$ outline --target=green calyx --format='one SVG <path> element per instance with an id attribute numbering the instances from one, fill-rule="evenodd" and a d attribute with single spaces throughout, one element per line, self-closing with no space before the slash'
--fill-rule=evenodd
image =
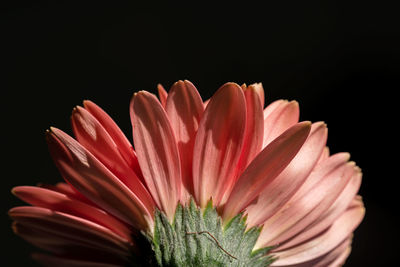
<path id="1" fill-rule="evenodd" d="M 203 212 L 197 206 L 193 200 L 186 206 L 178 205 L 172 225 L 166 216 L 158 210 L 155 215 L 155 225 L 153 237 L 149 237 L 155 257 L 152 265 L 159 266 L 174 266 L 178 267 L 194 266 L 198 267 L 205 266 L 238 266 L 255 267 L 268 266 L 275 260 L 268 253 L 273 247 L 264 248 L 253 251 L 253 249 L 261 230 L 259 227 L 254 227 L 246 231 L 246 219 L 241 213 L 232 219 L 223 227 L 222 221 L 213 205 L 210 201 Z"/>

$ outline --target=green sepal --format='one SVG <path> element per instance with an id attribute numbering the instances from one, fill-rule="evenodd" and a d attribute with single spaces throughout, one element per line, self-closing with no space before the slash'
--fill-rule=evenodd
<path id="1" fill-rule="evenodd" d="M 260 227 L 254 227 L 246 230 L 246 219 L 243 214 L 239 214 L 232 219 L 224 226 L 220 217 L 210 201 L 202 212 L 192 199 L 188 205 L 184 207 L 180 204 L 177 206 L 173 223 L 171 224 L 165 214 L 158 210 L 155 212 L 155 224 L 152 245 L 157 265 L 167 267 L 174 266 L 178 267 L 194 266 L 198 267 L 207 266 L 211 266 L 260 267 L 269 266 L 275 259 L 267 253 L 273 248 L 271 247 L 264 248 L 253 251 L 254 246 L 259 236 L 261 229 Z"/>

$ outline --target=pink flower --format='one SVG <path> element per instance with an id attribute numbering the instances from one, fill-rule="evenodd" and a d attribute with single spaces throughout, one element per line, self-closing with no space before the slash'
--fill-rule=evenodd
<path id="1" fill-rule="evenodd" d="M 296 101 L 277 100 L 264 108 L 264 91 L 260 83 L 241 87 L 234 83 L 225 84 L 207 101 L 203 102 L 195 86 L 188 81 L 177 81 L 168 93 L 159 85 L 160 101 L 150 93 L 141 90 L 132 97 L 130 109 L 135 149 L 110 117 L 92 101 L 84 101 L 83 107 L 76 107 L 72 114 L 72 123 L 75 139 L 58 129 L 52 127 L 46 134 L 50 152 L 65 181 L 54 186 L 21 186 L 13 189 L 14 194 L 33 206 L 15 207 L 8 212 L 14 220 L 13 230 L 24 239 L 51 254 L 34 254 L 34 258 L 47 266 L 122 266 L 143 256 L 142 249 L 137 242 L 141 231 L 154 236 L 155 210 L 161 210 L 173 222 L 178 202 L 185 206 L 192 197 L 203 210 L 211 199 L 225 224 L 241 212 L 246 215 L 247 228 L 263 226 L 254 249 L 273 246 L 269 254 L 278 258 L 270 266 L 340 266 L 349 255 L 353 231 L 363 219 L 364 209 L 361 197 L 356 195 L 361 183 L 361 172 L 354 162 L 349 162 L 349 153 L 330 154 L 326 146 L 327 128 L 323 122 L 299 122 L 299 107 Z"/>

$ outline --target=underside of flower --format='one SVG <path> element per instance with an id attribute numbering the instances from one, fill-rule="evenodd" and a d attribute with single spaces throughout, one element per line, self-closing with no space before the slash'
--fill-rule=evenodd
<path id="1" fill-rule="evenodd" d="M 178 205 L 173 223 L 171 224 L 166 216 L 161 212 L 157 212 L 155 218 L 155 225 L 154 236 L 150 237 L 158 266 L 251 266 L 269 266 L 273 261 L 273 257 L 267 253 L 273 248 L 270 247 L 254 250 L 254 246 L 261 231 L 261 227 L 254 227 L 250 229 L 246 229 L 246 219 L 240 213 L 224 225 L 215 208 L 210 201 L 203 211 L 197 207 L 193 200 L 186 206 Z"/>
<path id="2" fill-rule="evenodd" d="M 299 122 L 299 104 L 295 101 L 277 100 L 264 108 L 264 91 L 261 84 L 241 85 L 226 83 L 209 100 L 203 101 L 194 85 L 188 81 L 178 81 L 167 91 L 159 84 L 159 98 L 145 90 L 134 94 L 130 107 L 134 146 L 126 137 L 107 113 L 91 101 L 84 101 L 83 106 L 74 108 L 72 115 L 72 127 L 75 138 L 54 127 L 47 131 L 46 136 L 51 156 L 66 182 L 55 185 L 22 186 L 12 189 L 15 195 L 32 206 L 17 207 L 10 210 L 14 232 L 43 251 L 32 256 L 46 266 L 88 266 L 101 267 L 136 266 L 341 266 L 350 253 L 352 233 L 362 220 L 365 211 L 361 197 L 357 195 L 361 183 L 362 173 L 347 153 L 331 154 L 326 146 L 327 128 L 325 122 Z"/>

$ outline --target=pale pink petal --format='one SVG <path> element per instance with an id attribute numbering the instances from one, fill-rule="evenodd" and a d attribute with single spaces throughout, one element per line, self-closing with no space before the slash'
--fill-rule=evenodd
<path id="1" fill-rule="evenodd" d="M 234 181 L 235 175 L 235 167 L 238 162 L 242 148 L 246 119 L 246 112 L 245 99 L 242 90 L 237 84 L 231 83 L 227 83 L 220 88 L 212 97 L 207 107 L 201 120 L 194 147 L 193 177 L 195 197 L 200 206 L 204 207 L 211 197 L 214 205 L 218 205 L 226 190 L 231 186 Z"/>
<path id="2" fill-rule="evenodd" d="M 195 138 L 204 109 L 202 100 L 195 86 L 188 80 L 176 82 L 170 89 L 165 108 L 170 122 L 175 135 L 176 141 L 178 146 L 181 165 L 183 187 L 182 190 L 182 202 L 188 202 L 190 195 L 194 195 L 192 172 L 193 153 L 193 149 Z"/>
<path id="3" fill-rule="evenodd" d="M 300 195 L 310 191 L 316 184 L 320 182 L 322 178 L 326 176 L 340 168 L 347 163 L 350 158 L 350 154 L 348 153 L 338 153 L 333 155 L 327 159 L 323 162 L 317 165 L 310 175 L 303 184 L 297 193 L 299 195 Z"/>
<path id="4" fill-rule="evenodd" d="M 99 161 L 88 151 L 75 140 L 60 130 L 52 127 L 46 134 L 49 149 L 53 159 L 65 180 L 86 197 L 99 206 L 124 221 L 141 229 L 145 229 L 152 224 L 154 207 L 146 207 L 137 196 L 133 193 Z"/>
<path id="5" fill-rule="evenodd" d="M 131 168 L 135 171 L 139 178 L 143 178 L 141 172 L 135 152 L 133 149 L 132 145 L 118 126 L 108 114 L 97 105 L 91 101 L 87 100 L 83 102 L 84 108 L 92 114 L 104 128 L 113 140 L 122 156 Z"/>
<path id="6" fill-rule="evenodd" d="M 145 91 L 141 91 L 134 96 L 132 113 L 134 118 L 132 122 L 134 130 L 133 133 L 135 146 L 139 162 L 141 168 L 148 188 L 159 208 L 161 208 L 172 221 L 175 209 L 181 195 L 181 175 L 179 154 L 174 134 L 164 109 L 155 96 Z"/>
<path id="7" fill-rule="evenodd" d="M 57 256 L 39 253 L 35 253 L 37 254 L 32 254 L 32 258 L 43 265 L 43 266 L 52 267 L 56 266 L 59 267 L 122 267 L 126 265 L 124 264 L 116 264 L 99 262 L 88 260 L 83 260 L 66 258 Z"/>
<path id="8" fill-rule="evenodd" d="M 10 217 L 16 222 L 14 229 L 21 236 L 43 247 L 52 242 L 62 245 L 62 240 L 69 241 L 89 248 L 113 252 L 118 256 L 129 256 L 132 244 L 110 230 L 100 225 L 82 218 L 60 212 L 53 211 L 45 208 L 37 207 L 16 207 L 9 211 Z M 23 229 L 21 233 L 18 232 L 19 229 Z M 52 250 L 51 245 L 47 249 Z M 31 231 L 23 231 L 28 229 Z"/>
<path id="9" fill-rule="evenodd" d="M 151 196 L 137 175 L 124 159 L 121 154 L 117 145 L 106 130 L 94 116 L 86 110 L 80 107 L 76 107 L 73 112 L 71 119 L 72 125 L 77 141 L 91 153 L 100 161 L 137 196 L 146 207 L 150 207 L 155 205 Z"/>
<path id="10" fill-rule="evenodd" d="M 361 172 L 355 171 L 349 182 L 339 196 L 331 206 L 325 211 L 313 222 L 293 238 L 283 244 L 279 249 L 283 249 L 291 247 L 301 243 L 316 235 L 320 233 L 329 227 L 346 209 L 352 202 L 361 184 Z"/>
<path id="11" fill-rule="evenodd" d="M 285 265 L 285 267 L 328 267 L 326 266 L 337 267 L 342 265 L 339 263 L 343 263 L 349 254 L 350 250 L 351 240 L 351 238 L 348 238 L 335 248 L 329 252 L 313 260 L 297 264 L 289 265 Z M 271 267 L 275 266 L 274 263 L 271 266 Z M 279 260 L 277 263 L 279 264 Z"/>
<path id="12" fill-rule="evenodd" d="M 295 101 L 288 102 L 286 101 L 277 102 L 272 104 L 270 109 L 266 108 L 264 111 L 264 133 L 263 148 L 265 147 L 273 140 L 281 134 L 286 130 L 297 123 L 299 119 L 299 104 Z"/>
<path id="13" fill-rule="evenodd" d="M 310 174 L 319 159 L 326 144 L 327 136 L 327 129 L 325 124 L 321 122 L 313 124 L 309 135 L 304 144 L 290 163 L 277 178 L 273 181 L 261 192 L 259 197 L 246 209 L 248 216 L 247 222 L 249 227 L 261 224 L 270 217 L 286 203 L 296 192 Z"/>
<path id="14" fill-rule="evenodd" d="M 284 169 L 296 155 L 306 140 L 310 132 L 311 126 L 311 122 L 301 122 L 290 128 L 272 142 L 261 152 L 258 155 L 242 174 L 235 185 L 224 209 L 223 216 L 224 220 L 228 220 L 246 208 L 265 188 L 271 184 L 274 180 Z"/>
<path id="15" fill-rule="evenodd" d="M 161 105 L 165 108 L 167 102 L 168 94 L 164 87 L 160 84 L 158 84 L 157 87 L 159 97 Z"/>
<path id="16" fill-rule="evenodd" d="M 329 158 L 330 155 L 330 151 L 328 147 L 324 147 L 326 148 L 324 149 L 322 154 L 321 155 L 319 160 L 317 164 L 319 164 Z"/>
<path id="17" fill-rule="evenodd" d="M 279 109 L 283 108 L 281 107 L 285 105 L 289 102 L 286 100 L 276 100 L 268 105 L 268 106 L 264 108 L 263 113 L 264 117 L 264 121 L 268 116 L 269 118 L 270 114 L 279 108 Z"/>
<path id="18" fill-rule="evenodd" d="M 350 208 L 339 217 L 329 229 L 322 234 L 298 246 L 279 252 L 274 253 L 274 255 L 280 258 L 274 263 L 274 266 L 286 266 L 306 262 L 319 257 L 327 253 L 335 248 L 351 235 L 351 234 L 360 223 L 364 216 L 365 210 L 361 203 L 358 205 Z"/>
<path id="19" fill-rule="evenodd" d="M 88 220 L 94 222 L 107 228 L 129 241 L 131 241 L 132 230 L 130 229 L 124 224 L 104 211 L 100 209 L 72 198 L 67 195 L 47 189 L 38 187 L 28 186 L 21 186 L 13 188 L 12 192 L 22 200 L 32 205 L 77 216 Z"/>
<path id="20" fill-rule="evenodd" d="M 299 190 L 293 198 L 280 210 L 272 217 L 264 223 L 264 227 L 257 243 L 261 246 L 274 245 L 279 244 L 294 236 L 318 218 L 322 213 L 328 209 L 340 194 L 347 184 L 351 177 L 354 171 L 354 166 L 348 162 L 347 164 L 325 176 L 310 190 L 304 193 Z"/>
<path id="21" fill-rule="evenodd" d="M 351 248 L 349 245 L 340 255 L 336 257 L 336 258 L 333 262 L 328 265 L 328 267 L 334 267 L 343 266 L 344 262 L 345 263 L 351 252 Z M 317 267 L 324 267 L 324 265 L 320 265 Z"/>

